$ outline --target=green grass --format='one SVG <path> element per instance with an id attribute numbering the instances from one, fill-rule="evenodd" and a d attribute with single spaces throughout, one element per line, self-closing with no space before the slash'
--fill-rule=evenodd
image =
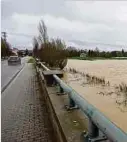
<path id="1" fill-rule="evenodd" d="M 30 57 L 27 63 L 35 63 L 35 59 L 32 57 Z"/>
<path id="2" fill-rule="evenodd" d="M 83 60 L 88 60 L 92 61 L 97 60 L 127 60 L 126 56 L 125 59 L 124 57 L 122 58 L 117 58 L 113 57 L 111 58 L 97 57 L 85 57 L 87 58 L 79 57 L 71 57 L 68 59 L 72 59 Z"/>
<path id="3" fill-rule="evenodd" d="M 95 60 L 93 58 L 87 57 L 86 58 L 80 57 L 72 57 L 68 58 L 71 59 L 84 60 Z"/>

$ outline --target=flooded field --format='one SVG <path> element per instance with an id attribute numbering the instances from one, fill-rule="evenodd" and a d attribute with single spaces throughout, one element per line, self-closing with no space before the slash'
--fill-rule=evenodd
<path id="1" fill-rule="evenodd" d="M 114 123 L 124 131 L 127 132 L 127 81 L 127 60 L 98 60 L 94 61 L 76 60 L 69 60 L 66 69 L 65 79 L 67 84 L 69 85 L 75 90 L 90 103 L 94 105 L 97 108 Z"/>

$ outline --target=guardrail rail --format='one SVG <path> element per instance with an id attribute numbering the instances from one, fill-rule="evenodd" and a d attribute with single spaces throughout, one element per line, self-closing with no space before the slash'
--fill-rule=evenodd
<path id="1" fill-rule="evenodd" d="M 88 131 L 87 133 L 84 133 L 84 141 L 89 142 L 111 141 L 112 142 L 127 142 L 127 134 L 119 128 L 105 116 L 96 108 L 92 105 L 89 103 L 83 98 L 73 89 L 61 80 L 57 75 L 53 75 L 53 77 L 56 82 L 60 87 L 62 92 L 66 92 L 68 94 L 70 102 L 69 107 L 71 109 L 77 108 L 77 106 L 83 111 L 88 118 L 89 122 L 89 126 Z M 38 66 L 42 67 L 45 70 L 49 70 L 43 63 L 39 62 L 40 65 Z M 100 134 L 101 132 L 101 136 Z"/>

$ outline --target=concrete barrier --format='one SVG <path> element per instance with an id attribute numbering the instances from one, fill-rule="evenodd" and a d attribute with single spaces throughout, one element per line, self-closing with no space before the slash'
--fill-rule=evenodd
<path id="1" fill-rule="evenodd" d="M 44 96 L 43 96 L 45 100 L 49 116 L 50 116 L 50 121 L 52 122 L 52 126 L 54 131 L 55 137 L 57 138 L 58 142 L 67 142 L 66 138 L 60 124 L 56 114 L 55 109 L 54 109 L 48 93 L 48 92 L 45 80 L 44 81 L 44 77 L 41 71 L 42 70 L 40 70 L 37 68 L 38 77 L 42 91 Z"/>

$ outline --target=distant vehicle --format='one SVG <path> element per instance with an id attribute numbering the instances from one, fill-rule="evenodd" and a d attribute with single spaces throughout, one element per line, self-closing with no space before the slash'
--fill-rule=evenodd
<path id="1" fill-rule="evenodd" d="M 17 64 L 21 65 L 21 58 L 17 56 L 10 56 L 8 59 L 8 65 L 19 65 Z"/>

